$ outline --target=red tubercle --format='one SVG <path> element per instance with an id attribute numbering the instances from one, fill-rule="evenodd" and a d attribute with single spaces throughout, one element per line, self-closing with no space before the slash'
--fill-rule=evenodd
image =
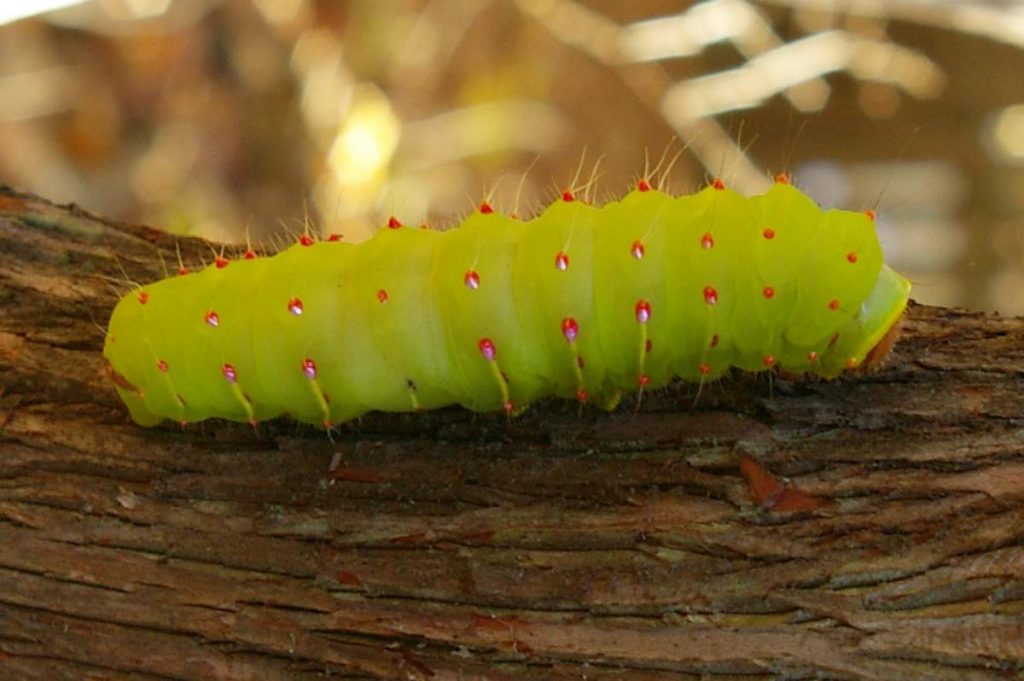
<path id="1" fill-rule="evenodd" d="M 714 247 L 715 241 L 713 235 L 709 232 L 707 232 L 702 235 L 700 243 L 701 247 L 705 250 L 709 250 Z"/>
<path id="2" fill-rule="evenodd" d="M 167 373 L 169 369 L 168 363 L 164 359 L 159 359 L 156 365 L 159 371 L 163 373 Z"/>
<path id="3" fill-rule="evenodd" d="M 571 202 L 575 201 L 575 197 L 572 191 L 566 189 L 562 194 L 562 200 L 565 202 Z"/>
<path id="4" fill-rule="evenodd" d="M 588 399 L 588 392 L 584 389 L 581 388 L 576 391 L 576 398 L 578 402 L 582 403 L 586 403 Z"/>
<path id="5" fill-rule="evenodd" d="M 219 326 L 220 322 L 220 318 L 218 313 L 214 310 L 210 310 L 205 313 L 204 318 L 205 323 L 209 326 L 215 328 Z"/>
<path id="6" fill-rule="evenodd" d="M 811 351 L 807 353 L 807 358 L 810 363 L 813 363 L 817 361 L 818 357 L 818 353 L 815 351 Z"/>
<path id="7" fill-rule="evenodd" d="M 649 384 L 650 380 L 649 376 L 645 372 L 639 375 L 637 380 L 638 386 L 642 388 L 647 386 Z"/>
<path id="8" fill-rule="evenodd" d="M 376 294 L 376 297 L 379 303 L 383 304 L 387 303 L 389 299 L 389 295 L 387 289 L 379 289 Z"/>
<path id="9" fill-rule="evenodd" d="M 765 367 L 771 367 L 775 364 L 775 359 L 772 355 L 768 354 L 763 357 L 763 363 Z"/>
<path id="10" fill-rule="evenodd" d="M 312 380 L 317 378 L 317 369 L 315 361 L 311 358 L 303 358 L 301 365 L 302 371 L 306 377 Z"/>
<path id="11" fill-rule="evenodd" d="M 299 236 L 298 243 L 303 246 L 306 247 L 313 245 L 314 241 L 313 237 L 310 235 L 305 233 Z"/>
<path id="12" fill-rule="evenodd" d="M 778 184 L 788 185 L 791 184 L 791 179 L 788 173 L 782 172 L 775 175 L 775 182 Z"/>
<path id="13" fill-rule="evenodd" d="M 304 310 L 304 305 L 301 299 L 294 297 L 288 301 L 288 306 L 287 308 L 290 313 L 295 316 L 299 316 L 303 314 Z"/>
<path id="14" fill-rule="evenodd" d="M 502 408 L 505 413 L 509 415 L 515 410 L 514 402 L 510 400 L 505 400 L 507 401 L 503 402 Z"/>
<path id="15" fill-rule="evenodd" d="M 642 241 L 637 240 L 632 243 L 630 250 L 631 255 L 636 259 L 639 260 L 643 258 L 645 254 L 645 247 Z"/>
<path id="16" fill-rule="evenodd" d="M 855 264 L 858 260 L 858 254 L 854 251 L 850 251 L 846 256 L 847 261 L 851 264 Z"/>
<path id="17" fill-rule="evenodd" d="M 710 365 L 705 362 L 701 362 L 698 368 L 699 373 L 702 375 L 708 375 L 711 371 Z"/>
<path id="18" fill-rule="evenodd" d="M 482 337 L 478 343 L 478 349 L 481 355 L 488 361 L 495 361 L 496 357 L 496 347 L 493 341 L 487 337 Z"/>
<path id="19" fill-rule="evenodd" d="M 467 288 L 471 290 L 477 290 L 480 285 L 480 278 L 478 273 L 472 269 L 466 271 L 464 278 L 464 283 Z"/>
<path id="20" fill-rule="evenodd" d="M 718 300 L 718 294 L 717 289 L 712 286 L 705 286 L 702 293 L 705 303 L 709 305 L 713 305 L 717 304 Z"/>
<path id="21" fill-rule="evenodd" d="M 479 212 L 483 214 L 491 214 L 495 211 L 492 206 L 489 202 L 485 201 L 479 205 Z"/>
<path id="22" fill-rule="evenodd" d="M 873 209 L 869 209 L 863 212 L 872 222 L 876 221 L 877 215 L 876 211 Z"/>
<path id="23" fill-rule="evenodd" d="M 577 321 L 571 317 L 565 317 L 561 323 L 561 330 L 563 335 L 568 343 L 574 343 L 579 333 L 579 327 Z"/>
<path id="24" fill-rule="evenodd" d="M 222 255 L 217 255 L 214 261 L 215 266 L 219 269 L 224 269 L 229 265 L 230 261 Z"/>
<path id="25" fill-rule="evenodd" d="M 338 242 L 344 237 L 341 233 L 333 232 L 328 235 L 327 240 L 329 242 Z"/>
<path id="26" fill-rule="evenodd" d="M 556 268 L 560 271 L 566 271 L 569 266 L 569 256 L 563 251 L 559 251 L 556 255 L 554 263 Z"/>
<path id="27" fill-rule="evenodd" d="M 184 276 L 190 273 L 190 272 L 189 268 L 183 265 L 179 267 L 177 274 L 180 276 Z"/>
<path id="28" fill-rule="evenodd" d="M 762 294 L 765 299 L 772 299 L 775 294 L 774 288 L 770 286 L 767 286 L 763 288 Z"/>
<path id="29" fill-rule="evenodd" d="M 835 311 L 839 309 L 840 305 L 840 301 L 834 298 L 829 301 L 828 306 L 830 310 Z"/>
<path id="30" fill-rule="evenodd" d="M 651 190 L 651 186 L 648 180 L 642 177 L 637 183 L 636 187 L 638 191 L 643 192 L 647 192 Z"/>
<path id="31" fill-rule="evenodd" d="M 140 291 L 137 296 L 137 298 L 140 304 L 144 305 L 148 303 L 150 297 L 147 291 Z"/>
<path id="32" fill-rule="evenodd" d="M 228 382 L 233 384 L 237 382 L 237 373 L 235 368 L 232 364 L 228 363 L 223 363 L 221 370 L 222 374 Z"/>
<path id="33" fill-rule="evenodd" d="M 772 240 L 775 236 L 775 230 L 769 227 L 765 227 L 762 231 L 762 235 L 764 239 L 768 240 Z"/>
<path id="34" fill-rule="evenodd" d="M 251 249 L 247 249 L 243 254 L 243 260 L 253 260 L 257 258 L 257 255 L 255 251 Z"/>
<path id="35" fill-rule="evenodd" d="M 724 182 L 721 178 L 715 178 L 711 184 L 711 185 L 715 190 L 720 191 L 725 190 L 726 186 Z"/>
<path id="36" fill-rule="evenodd" d="M 848 370 L 856 369 L 860 363 L 855 357 L 851 357 L 846 360 L 845 364 L 845 368 Z"/>
<path id="37" fill-rule="evenodd" d="M 638 323 L 643 324 L 647 324 L 651 317 L 652 311 L 651 304 L 646 300 L 640 299 L 635 305 L 635 316 Z"/>
<path id="38" fill-rule="evenodd" d="M 402 223 L 394 216 L 390 216 L 387 222 L 387 227 L 391 229 L 397 229 L 402 227 Z"/>

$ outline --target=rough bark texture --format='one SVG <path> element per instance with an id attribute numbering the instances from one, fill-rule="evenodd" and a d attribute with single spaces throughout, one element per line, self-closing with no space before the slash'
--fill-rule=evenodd
<path id="1" fill-rule="evenodd" d="M 129 422 L 103 370 L 101 329 L 127 276 L 143 282 L 161 276 L 158 253 L 176 266 L 175 239 L 148 229 L 112 224 L 80 210 L 3 190 L 0 201 L 0 678 L 292 679 L 331 675 L 349 678 L 630 679 L 1019 679 L 1024 658 L 1024 321 L 914 305 L 889 365 L 867 378 L 830 383 L 737 377 L 706 387 L 674 387 L 606 414 L 553 401 L 512 420 L 451 409 L 422 415 L 378 415 L 343 428 L 334 437 L 286 422 L 249 427 L 222 423 L 142 430 Z M 209 246 L 182 239 L 186 263 L 211 259 Z"/>

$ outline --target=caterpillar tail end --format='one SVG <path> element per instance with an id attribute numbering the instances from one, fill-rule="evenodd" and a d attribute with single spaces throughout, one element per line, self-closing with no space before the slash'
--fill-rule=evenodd
<path id="1" fill-rule="evenodd" d="M 863 358 L 854 370 L 860 373 L 865 373 L 878 368 L 886 359 L 899 336 L 904 315 L 908 304 L 911 285 L 909 281 L 884 264 L 875 287 L 863 305 L 858 318 L 864 332 L 862 339 L 852 356 Z"/>

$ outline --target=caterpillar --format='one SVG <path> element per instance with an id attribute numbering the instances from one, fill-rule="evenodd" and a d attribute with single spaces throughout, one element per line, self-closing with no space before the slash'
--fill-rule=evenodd
<path id="1" fill-rule="evenodd" d="M 517 412 L 538 399 L 552 395 L 612 409 L 623 391 L 658 388 L 677 377 L 694 382 L 712 381 L 733 367 L 750 372 L 777 369 L 829 378 L 877 364 L 891 346 L 909 297 L 910 282 L 885 265 L 871 214 L 820 208 L 782 175 L 765 194 L 746 197 L 716 181 L 692 195 L 673 197 L 640 180 L 622 199 L 597 206 L 568 192 L 529 221 L 502 214 L 485 201 L 456 229 L 441 231 L 407 228 L 394 219 L 367 242 L 355 244 L 303 235 L 295 244 L 270 257 L 219 258 L 201 271 L 168 278 L 126 293 L 113 311 L 103 349 L 118 392 L 136 423 L 149 427 L 169 418 L 185 424 L 213 417 L 253 423 L 283 415 L 328 428 L 372 410 L 403 412 L 459 404 L 471 410 Z"/>

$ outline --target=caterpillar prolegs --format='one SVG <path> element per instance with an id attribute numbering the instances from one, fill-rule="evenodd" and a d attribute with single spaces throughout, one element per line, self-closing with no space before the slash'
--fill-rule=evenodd
<path id="1" fill-rule="evenodd" d="M 709 382 L 731 368 L 759 372 L 775 367 L 829 378 L 874 362 L 887 350 L 908 300 L 910 283 L 885 265 L 870 214 L 822 209 L 782 178 L 764 195 L 746 197 L 716 183 L 692 195 L 672 197 L 641 182 L 621 200 L 594 207 L 568 193 L 533 219 L 523 221 L 481 205 L 456 230 L 436 231 L 404 227 L 394 221 L 363 245 L 308 238 L 271 257 L 216 262 L 199 272 L 165 279 L 133 291 L 120 300 L 110 321 L 104 352 L 114 372 L 117 389 L 137 423 L 151 426 L 166 418 L 188 423 L 214 417 L 252 422 L 288 415 L 301 421 L 330 426 L 372 411 L 413 411 L 457 404 L 476 411 L 514 411 L 551 394 L 612 409 L 622 391 L 661 387 L 674 378 Z"/>

